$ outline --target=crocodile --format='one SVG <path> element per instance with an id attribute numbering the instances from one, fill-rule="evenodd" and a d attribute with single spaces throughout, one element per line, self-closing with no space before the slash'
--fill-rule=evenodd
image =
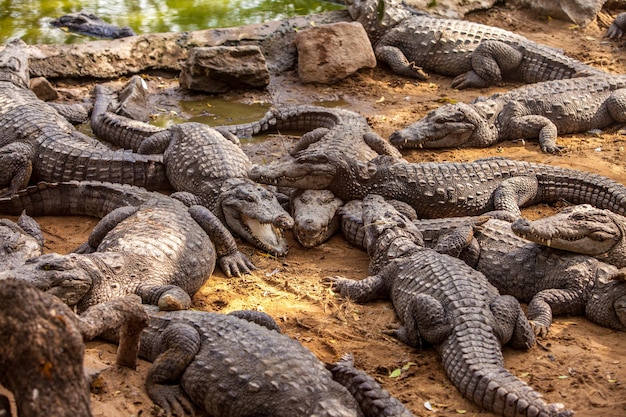
<path id="1" fill-rule="evenodd" d="M 213 272 L 217 261 L 226 276 L 240 276 L 254 269 L 252 262 L 238 250 L 235 241 L 219 220 L 205 207 L 198 205 L 187 206 L 181 201 L 159 193 L 128 185 L 108 183 L 71 181 L 60 183 L 43 183 L 21 190 L 12 197 L 0 199 L 0 212 L 10 214 L 20 213 L 23 209 L 31 215 L 88 215 L 102 218 L 89 236 L 87 243 L 70 254 L 47 253 L 27 260 L 22 266 L 0 273 L 0 278 L 14 277 L 31 283 L 40 289 L 57 296 L 80 312 L 93 305 L 130 294 L 138 294 L 145 303 L 156 304 L 162 309 L 190 308 L 191 299 Z"/>
<path id="2" fill-rule="evenodd" d="M 239 145 L 239 138 L 225 130 L 218 130 L 201 123 L 188 122 L 177 124 L 168 128 L 161 128 L 108 111 L 115 104 L 115 94 L 103 85 L 98 85 L 94 88 L 96 97 L 91 117 L 92 130 L 101 139 L 141 154 L 162 155 L 168 181 L 176 191 L 187 193 L 188 204 L 198 204 L 206 207 L 219 217 L 230 230 L 261 250 L 281 257 L 287 254 L 289 247 L 282 231 L 293 228 L 293 219 L 282 207 L 273 193 L 250 180 L 247 175 L 252 163 Z M 128 84 L 143 85 L 134 82 L 135 76 Z"/>
<path id="3" fill-rule="evenodd" d="M 505 210 L 520 215 L 520 207 L 541 203 L 550 203 L 562 200 L 575 204 L 589 204 L 621 214 L 626 215 L 626 186 L 603 176 L 577 170 L 498 157 L 485 158 L 470 162 L 448 162 L 408 163 L 385 156 L 378 156 L 366 164 L 352 159 L 317 153 L 297 158 L 293 161 L 256 165 L 250 170 L 250 178 L 266 184 L 307 189 L 328 189 L 337 197 L 345 201 L 363 198 L 370 193 L 405 202 L 415 209 L 419 217 L 428 218 L 475 215 L 494 210 Z"/>
<path id="4" fill-rule="evenodd" d="M 422 80 L 428 79 L 427 71 L 455 77 L 452 82 L 452 88 L 485 87 L 507 80 L 529 83 L 587 75 L 607 73 L 568 57 L 556 49 L 536 43 L 520 35 L 499 28 L 462 20 L 437 18 L 424 13 L 417 13 L 403 5 L 400 0 L 346 0 L 347 9 L 352 19 L 362 24 L 368 34 L 378 61 L 387 64 L 395 74 Z"/>
<path id="5" fill-rule="evenodd" d="M 0 283 L 0 338 L 4 341 L 0 346 L 0 383 L 14 394 L 18 416 L 41 417 L 47 416 L 64 417 L 91 417 L 89 385 L 83 371 L 84 342 L 110 331 L 117 333 L 121 341 L 117 353 L 117 365 L 126 366 L 134 369 L 136 365 L 141 331 L 148 323 L 148 315 L 142 307 L 138 297 L 131 296 L 95 306 L 78 315 L 56 297 L 45 293 L 20 280 L 8 279 Z"/>
<path id="6" fill-rule="evenodd" d="M 575 133 L 605 128 L 619 122 L 626 122 L 624 107 L 626 103 L 626 77 L 604 75 L 542 82 L 517 88 L 507 92 L 479 98 L 469 103 L 446 104 L 430 112 L 423 118 L 405 128 L 395 131 L 390 137 L 390 142 L 399 148 L 486 147 L 507 140 L 538 138 L 541 150 L 548 153 L 558 153 L 562 148 L 556 144 L 557 135 Z"/>
<path id="7" fill-rule="evenodd" d="M 8 43 L 0 53 L 0 163 L 4 168 L 0 174 L 0 196 L 7 196 L 26 186 L 29 181 L 37 182 L 42 181 L 54 182 L 76 180 L 92 180 L 129 183 L 151 189 L 170 189 L 161 155 L 143 155 L 124 150 L 114 151 L 90 137 L 80 132 L 51 106 L 37 98 L 35 94 L 28 89 L 29 81 L 28 52 L 26 44 L 18 39 Z"/>
<path id="8" fill-rule="evenodd" d="M 388 155 L 399 159 L 403 157 L 400 152 L 372 130 L 364 116 L 346 109 L 306 105 L 301 106 L 287 106 L 270 109 L 261 120 L 250 123 L 220 127 L 238 136 L 244 137 L 270 131 L 306 131 L 287 154 L 282 157 L 281 161 L 289 161 L 310 153 L 323 152 L 341 157 L 346 156 L 365 162 L 379 155 Z M 308 190 L 307 192 L 292 194 L 290 200 L 291 213 L 294 220 L 293 232 L 297 241 L 306 248 L 314 247 L 328 240 L 338 229 L 338 218 L 328 223 L 319 221 L 326 215 L 334 217 L 336 210 L 342 203 L 341 199 L 336 198 L 328 191 Z"/>
<path id="9" fill-rule="evenodd" d="M 619 269 L 592 256 L 577 254 L 565 250 L 553 249 L 520 237 L 514 233 L 515 216 L 495 212 L 477 217 L 453 217 L 442 219 L 413 219 L 414 226 L 421 232 L 424 245 L 437 251 L 451 254 L 450 246 L 456 246 L 458 257 L 483 274 L 500 293 L 513 296 L 520 301 L 528 304 L 528 318 L 537 336 L 546 337 L 554 315 L 583 315 L 594 323 L 616 330 L 626 331 L 626 269 Z M 342 207 L 341 214 L 342 231 L 346 239 L 355 246 L 366 249 L 365 237 L 360 200 L 354 200 Z M 450 235 L 458 245 L 450 245 Z"/>
<path id="10" fill-rule="evenodd" d="M 505 369 L 501 345 L 509 343 L 513 348 L 528 349 L 536 342 L 533 331 L 515 297 L 499 294 L 483 275 L 460 260 L 422 246 L 420 232 L 407 217 L 401 214 L 380 196 L 371 194 L 363 200 L 363 220 L 366 230 L 367 250 L 371 257 L 370 276 L 361 280 L 355 280 L 339 277 L 329 277 L 333 289 L 342 295 L 360 303 L 382 298 L 389 298 L 402 324 L 392 335 L 411 346 L 420 347 L 424 343 L 434 346 L 441 357 L 445 371 L 454 385 L 465 397 L 484 409 L 505 417 L 520 416 L 569 416 L 573 414 L 561 404 L 546 404 L 539 393 Z"/>
<path id="11" fill-rule="evenodd" d="M 522 237 L 533 242 L 555 248 L 588 255 L 620 268 L 626 267 L 626 218 L 610 211 L 596 208 L 590 205 L 581 204 L 564 208 L 558 214 L 533 221 L 521 218 L 515 221 L 511 226 L 513 232 Z"/>
<path id="12" fill-rule="evenodd" d="M 624 33 L 626 26 L 626 12 L 618 14 L 607 30 L 606 36 L 612 39 L 618 39 L 622 37 Z"/>
<path id="13" fill-rule="evenodd" d="M 50 24 L 55 27 L 61 28 L 65 28 L 71 32 L 98 38 L 117 39 L 136 35 L 133 29 L 127 26 L 121 27 L 108 23 L 92 13 L 81 11 L 64 15 L 58 18 L 51 20 Z"/>
<path id="14" fill-rule="evenodd" d="M 265 313 L 251 312 L 267 317 L 250 320 L 250 313 L 233 312 L 228 314 L 189 310 L 181 311 L 159 311 L 150 306 L 146 306 L 151 321 L 142 333 L 139 356 L 154 363 L 147 374 L 146 390 L 151 399 L 169 414 L 183 416 L 197 408 L 214 417 L 247 417 L 264 415 L 291 417 L 319 416 L 336 417 L 360 416 L 377 417 L 410 417 L 414 416 L 397 400 L 389 395 L 376 381 L 344 359 L 329 369 L 300 343 L 276 330 L 278 326 Z M 259 321 L 270 325 L 258 325 Z"/>
<path id="15" fill-rule="evenodd" d="M 39 225 L 33 218 L 22 212 L 16 222 L 6 219 L 0 219 L 0 270 L 12 269 L 25 263 L 25 261 L 36 256 L 43 254 L 44 242 L 43 234 Z"/>

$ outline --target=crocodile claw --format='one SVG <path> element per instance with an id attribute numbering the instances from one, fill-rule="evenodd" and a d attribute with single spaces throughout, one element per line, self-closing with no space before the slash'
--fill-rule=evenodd
<path id="1" fill-rule="evenodd" d="M 249 260 L 247 256 L 242 253 L 238 251 L 228 255 L 222 256 L 217 260 L 222 270 L 227 277 L 240 277 L 246 274 L 250 274 L 252 271 L 257 269 L 255 265 Z"/>
<path id="2" fill-rule="evenodd" d="M 167 417 L 174 416 L 183 417 L 189 415 L 194 416 L 196 415 L 195 410 L 193 405 L 179 385 L 149 384 L 148 389 L 150 396 L 158 406 L 162 408 Z"/>

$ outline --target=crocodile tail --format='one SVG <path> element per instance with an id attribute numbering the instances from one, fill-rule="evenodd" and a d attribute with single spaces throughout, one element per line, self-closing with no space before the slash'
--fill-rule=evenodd
<path id="1" fill-rule="evenodd" d="M 24 211 L 31 216 L 86 215 L 101 218 L 115 209 L 119 207 L 131 205 L 136 206 L 144 202 L 151 197 L 152 193 L 138 187 L 126 185 L 93 181 L 71 181 L 58 183 L 39 183 L 19 191 L 11 197 L 0 198 L 0 213 L 11 215 L 19 215 Z"/>
<path id="2" fill-rule="evenodd" d="M 536 174 L 539 186 L 538 201 L 549 203 L 560 201 L 566 201 L 572 204 L 590 204 L 598 208 L 607 209 L 622 215 L 626 215 L 626 185 L 620 183 L 604 176 L 583 171 L 563 168 L 547 165 L 537 166 L 538 168 Z"/>
<path id="3" fill-rule="evenodd" d="M 46 140 L 39 147 L 40 158 L 33 174 L 35 181 L 59 182 L 63 181 L 80 180 L 108 181 L 134 185 L 153 190 L 170 188 L 166 173 L 162 155 L 145 155 L 126 150 L 111 151 L 103 146 L 96 146 L 78 137 L 73 136 L 62 140 Z"/>
<path id="4" fill-rule="evenodd" d="M 336 126 L 344 120 L 348 118 L 363 118 L 358 114 L 347 110 L 339 109 L 331 109 L 320 106 L 315 106 L 304 105 L 300 106 L 289 106 L 269 110 L 263 118 L 255 122 L 243 124 L 221 126 L 220 128 L 228 131 L 239 137 L 249 137 L 262 132 L 275 131 L 309 131 L 321 127 L 330 129 Z"/>
<path id="5" fill-rule="evenodd" d="M 495 338 L 477 346 L 477 340 L 482 336 L 474 334 L 467 334 L 467 336 L 451 337 L 443 344 L 439 348 L 445 370 L 452 382 L 465 397 L 486 410 L 490 411 L 497 415 L 508 417 L 524 416 L 531 417 L 568 417 L 573 415 L 573 411 L 564 409 L 563 405 L 558 403 L 550 404 L 543 401 L 540 394 L 531 387 L 504 368 L 500 347 Z M 467 344 L 474 346 L 463 347 Z"/>
<path id="6" fill-rule="evenodd" d="M 570 58 L 563 54 L 548 48 L 526 45 L 518 45 L 528 60 L 532 61 L 532 65 L 522 65 L 520 68 L 522 72 L 520 75 L 520 79 L 527 83 L 536 83 L 551 80 L 556 80 L 574 78 L 579 76 L 602 75 L 606 75 L 606 72 L 585 64 L 575 59 Z"/>

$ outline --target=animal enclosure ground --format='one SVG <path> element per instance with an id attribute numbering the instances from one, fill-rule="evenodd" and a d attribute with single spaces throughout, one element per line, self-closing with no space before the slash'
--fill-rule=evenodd
<path id="1" fill-rule="evenodd" d="M 373 375 L 417 416 L 484 414 L 477 406 L 462 397 L 446 377 L 438 357 L 432 349 L 416 350 L 402 344 L 381 332 L 398 323 L 389 302 L 381 301 L 364 305 L 353 304 L 335 295 L 323 281 L 324 277 L 338 275 L 358 279 L 367 276 L 368 256 L 338 236 L 317 248 L 304 249 L 290 237 L 290 251 L 286 257 L 277 259 L 258 252 L 251 246 L 239 241 L 240 249 L 251 257 L 259 270 L 242 278 L 227 278 L 218 270 L 193 299 L 195 309 L 226 312 L 238 309 L 259 309 L 275 317 L 284 332 L 300 341 L 325 362 L 334 362 L 345 352 L 353 352 L 357 366 Z M 505 348 L 506 367 L 545 396 L 548 402 L 561 402 L 581 417 L 626 415 L 626 352 L 623 333 L 600 327 L 580 317 L 556 317 L 549 335 L 529 351 L 520 352 Z M 267 91 L 231 93 L 229 99 L 250 103 L 264 101 L 277 105 L 326 103 L 330 102 L 365 115 L 376 132 L 385 137 L 423 116 L 432 109 L 451 101 L 468 101 L 480 95 L 487 95 L 515 87 L 511 84 L 487 89 L 460 91 L 450 88 L 451 78 L 432 74 L 427 82 L 418 82 L 393 75 L 386 67 L 363 71 L 333 86 L 301 85 L 295 72 L 273 78 Z M 492 148 L 441 151 L 409 150 L 403 152 L 408 161 L 467 161 L 488 156 L 502 156 L 580 169 L 604 175 L 626 184 L 626 140 L 618 126 L 600 133 L 586 133 L 558 138 L 567 151 L 559 156 L 542 154 L 536 141 L 506 142 Z M 508 8 L 495 9 L 470 15 L 468 19 L 515 31 L 537 41 L 562 49 L 572 57 L 614 73 L 626 73 L 626 47 L 602 37 L 613 16 L 603 11 L 597 21 L 582 29 L 565 22 L 535 17 L 526 11 Z M 149 364 L 142 361 L 137 370 L 115 369 L 114 364 L 115 346 L 97 341 L 88 343 L 86 366 L 92 370 L 103 369 L 93 383 L 92 404 L 95 416 L 104 417 L 159 415 L 142 387 Z M 69 252 L 83 242 L 98 220 L 84 217 L 39 217 L 39 221 L 45 233 L 47 251 Z M 182 111 L 174 106 L 183 94 L 174 78 L 151 75 L 146 77 L 159 109 Z M 289 149 L 293 138 L 274 134 L 265 144 L 247 144 L 244 148 L 256 162 L 271 160 Z M 553 207 L 539 206 L 525 210 L 524 214 L 532 218 L 552 213 Z M 90 91 L 91 85 L 59 84 L 66 92 Z M 389 377 L 398 368 L 399 376 Z"/>

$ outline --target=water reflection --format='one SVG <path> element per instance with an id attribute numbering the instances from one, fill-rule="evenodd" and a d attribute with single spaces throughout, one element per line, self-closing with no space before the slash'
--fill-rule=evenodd
<path id="1" fill-rule="evenodd" d="M 11 37 L 19 37 L 29 44 L 44 43 L 79 43 L 93 38 L 67 33 L 49 25 L 50 20 L 65 14 L 77 12 L 82 10 L 93 13 L 108 22 L 120 26 L 129 26 L 139 34 L 144 33 L 196 30 L 220 27 L 229 27 L 280 19 L 297 15 L 304 15 L 343 8 L 339 4 L 318 0 L 139 0 L 134 1 L 112 0 L 38 0 L 0 0 L 0 43 Z"/>

